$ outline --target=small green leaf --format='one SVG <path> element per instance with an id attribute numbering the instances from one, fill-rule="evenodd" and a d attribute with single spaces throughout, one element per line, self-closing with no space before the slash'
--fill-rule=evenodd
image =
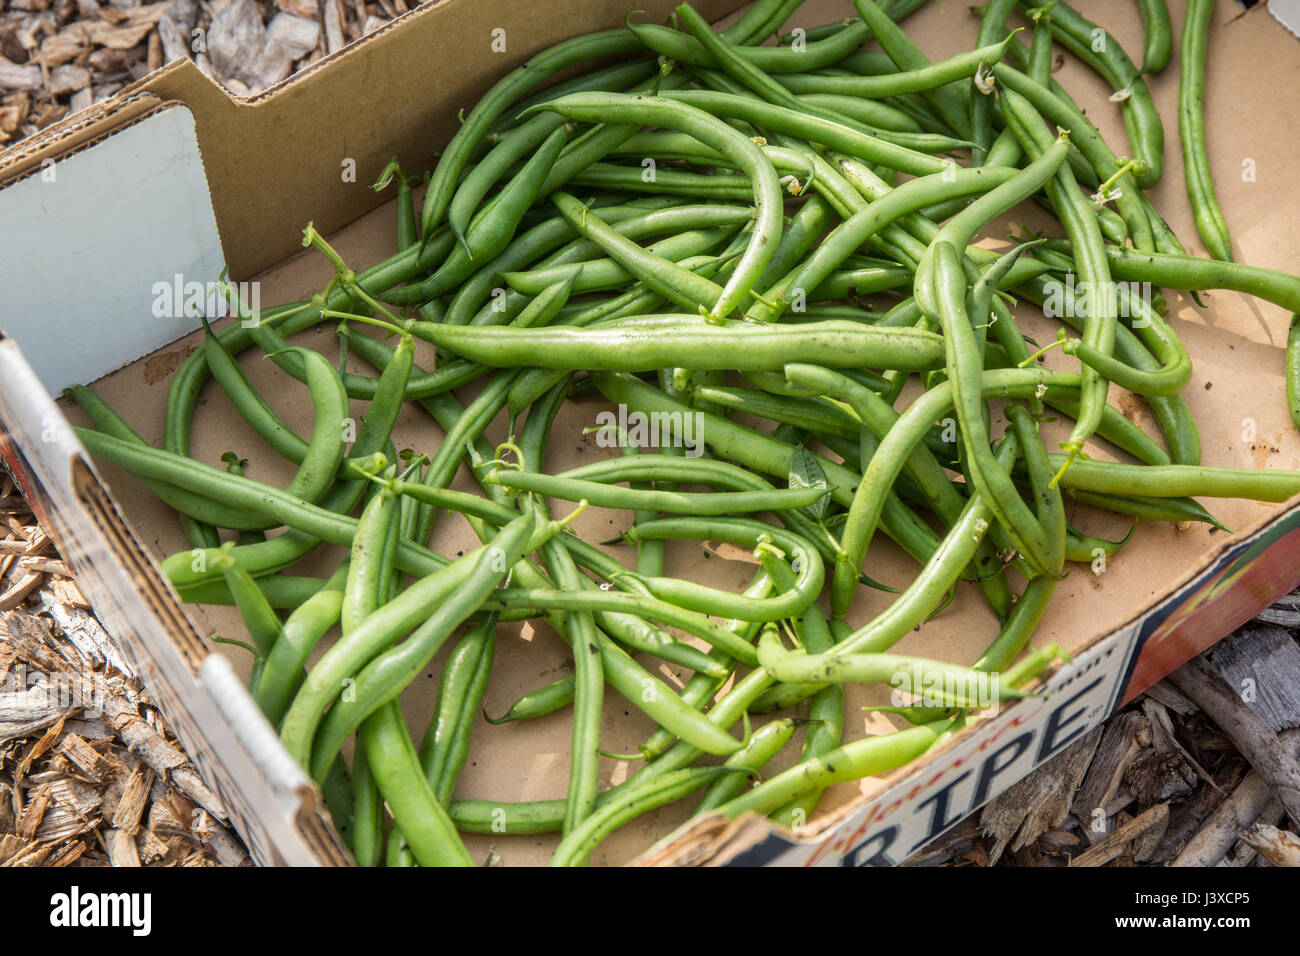
<path id="1" fill-rule="evenodd" d="M 812 504 L 799 509 L 815 521 L 821 521 L 829 505 L 829 485 L 824 471 L 814 455 L 802 447 L 798 447 L 792 455 L 789 470 L 788 484 L 791 489 L 815 488 L 823 491 L 822 497 Z"/>

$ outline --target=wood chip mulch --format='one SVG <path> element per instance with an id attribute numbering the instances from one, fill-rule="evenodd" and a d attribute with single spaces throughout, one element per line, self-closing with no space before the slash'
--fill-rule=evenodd
<path id="1" fill-rule="evenodd" d="M 221 801 L 208 787 L 94 617 L 67 569 L 9 481 L 0 471 L 0 707 L 0 867 L 41 866 L 248 866 L 247 850 L 227 824 Z"/>
<path id="2" fill-rule="evenodd" d="M 1253 622 L 1165 678 L 1107 722 L 1078 741 L 906 862 L 911 866 L 1155 866 L 1188 867 L 1300 866 L 1300 594 L 1297 590 L 1257 616 Z"/>
<path id="3" fill-rule="evenodd" d="M 179 58 L 192 59 L 200 70 L 238 97 L 258 94 L 313 62 L 376 29 L 419 4 L 419 0 L 168 0 L 150 3 L 133 0 L 0 0 L 0 149 L 108 97 L 152 70 Z"/>

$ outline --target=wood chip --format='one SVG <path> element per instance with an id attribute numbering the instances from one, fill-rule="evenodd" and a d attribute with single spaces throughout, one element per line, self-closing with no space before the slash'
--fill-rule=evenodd
<path id="1" fill-rule="evenodd" d="M 22 90 L 35 91 L 42 88 L 42 76 L 39 67 L 30 65 L 16 65 L 7 59 L 0 57 L 0 90 Z"/>
<path id="2" fill-rule="evenodd" d="M 1104 839 L 1070 860 L 1070 867 L 1079 867 L 1100 866 L 1114 859 L 1124 852 L 1128 843 L 1153 828 L 1161 826 L 1167 821 L 1169 805 L 1165 802 L 1152 807 L 1118 827 Z"/>
<path id="3" fill-rule="evenodd" d="M 288 13 L 283 12 L 275 15 L 267 26 L 267 36 L 269 41 L 279 46 L 285 54 L 295 60 L 304 57 L 315 48 L 320 32 L 319 24 L 313 19 L 307 19 Z"/>
<path id="4" fill-rule="evenodd" d="M 29 572 L 21 577 L 0 595 L 0 611 L 9 611 L 21 605 L 31 593 L 35 591 L 42 583 L 44 576 L 38 572 Z"/>
<path id="5" fill-rule="evenodd" d="M 1151 744 L 1151 732 L 1148 720 L 1143 714 L 1130 711 L 1118 715 L 1106 724 L 1104 732 L 1073 800 L 1073 810 L 1090 843 L 1104 839 L 1109 830 L 1107 819 L 1110 814 L 1108 808 L 1124 780 L 1124 776 L 1133 760 Z"/>
<path id="6" fill-rule="evenodd" d="M 128 780 L 121 797 L 114 811 L 111 822 L 114 827 L 132 835 L 138 830 L 155 776 L 147 766 L 139 766 L 132 774 Z"/>
<path id="7" fill-rule="evenodd" d="M 101 754 L 92 747 L 85 739 L 74 733 L 69 733 L 60 743 L 58 750 L 85 775 L 96 782 L 102 780 L 108 765 Z"/>
<path id="8" fill-rule="evenodd" d="M 1206 656 L 1208 662 L 1268 724 L 1275 731 L 1300 726 L 1300 645 L 1284 630 L 1270 625 L 1245 629 L 1211 649 Z"/>
<path id="9" fill-rule="evenodd" d="M 148 863 L 163 858 L 167 853 L 169 848 L 166 843 L 146 827 L 140 831 L 135 842 L 139 860 L 143 863 Z"/>
<path id="10" fill-rule="evenodd" d="M 52 801 L 51 791 L 48 785 L 41 785 L 37 790 L 20 815 L 17 823 L 16 832 L 19 838 L 28 841 L 33 840 L 46 812 Z"/>
<path id="11" fill-rule="evenodd" d="M 1264 718 L 1242 700 L 1239 690 L 1231 684 L 1202 657 L 1196 657 L 1170 675 L 1170 681 L 1192 700 L 1232 738 L 1242 755 L 1272 786 L 1293 822 L 1300 823 L 1300 762 L 1290 750 L 1283 746 Z"/>
<path id="12" fill-rule="evenodd" d="M 1214 866 L 1222 860 L 1242 833 L 1261 816 L 1275 799 L 1269 784 L 1257 771 L 1251 770 L 1211 815 L 1205 824 L 1187 843 L 1170 865 L 1178 867 L 1195 867 Z M 1288 747 L 1294 756 L 1300 756 L 1300 730 L 1287 730 L 1278 735 L 1282 745 Z"/>
<path id="13" fill-rule="evenodd" d="M 89 87 L 91 83 L 91 72 L 84 67 L 68 64 L 52 69 L 49 87 L 50 94 L 54 96 L 63 96 Z M 70 576 L 63 562 L 42 558 L 32 558 L 19 561 L 18 566 L 26 570 L 48 573 L 48 566 L 56 565 L 62 570 L 58 571 L 65 577 Z"/>
<path id="14" fill-rule="evenodd" d="M 1271 825 L 1256 823 L 1243 836 L 1244 841 L 1275 866 L 1290 867 L 1300 867 L 1300 837 Z"/>
<path id="15" fill-rule="evenodd" d="M 189 59 L 192 55 L 189 32 L 190 26 L 178 21 L 170 13 L 160 19 L 157 25 L 157 36 L 161 43 L 164 62 L 171 62 L 180 59 Z"/>
<path id="16" fill-rule="evenodd" d="M 316 0 L 275 0 L 278 9 L 298 17 L 316 19 L 319 15 L 319 8 Z"/>
<path id="17" fill-rule="evenodd" d="M 995 845 L 989 853 L 990 865 L 995 864 L 1009 844 L 1014 851 L 1033 843 L 1043 832 L 1058 827 L 1070 812 L 1073 794 L 1089 765 L 1102 735 L 1102 729 L 1098 726 L 990 802 L 983 810 L 980 817 L 984 832 L 995 838 Z"/>
<path id="18" fill-rule="evenodd" d="M 89 847 L 85 842 L 79 840 L 68 844 L 55 856 L 48 861 L 46 865 L 52 867 L 66 867 L 77 861 L 85 854 Z"/>
<path id="19" fill-rule="evenodd" d="M 343 47 L 347 42 L 343 32 L 344 19 L 340 0 L 323 0 L 323 18 L 327 52 L 334 53 Z"/>
<path id="20" fill-rule="evenodd" d="M 235 0 L 215 14 L 207 34 L 207 51 L 214 69 L 222 79 L 237 77 L 245 63 L 259 54 L 266 45 L 266 32 L 258 5 L 252 0 Z"/>
<path id="21" fill-rule="evenodd" d="M 71 62 L 83 54 L 89 45 L 80 31 L 68 31 L 47 38 L 41 45 L 38 60 L 39 64 L 51 69 Z"/>
<path id="22" fill-rule="evenodd" d="M 115 829 L 110 829 L 103 834 L 103 839 L 110 863 L 113 867 L 120 867 L 139 868 L 142 863 L 136 844 L 135 834 Z"/>

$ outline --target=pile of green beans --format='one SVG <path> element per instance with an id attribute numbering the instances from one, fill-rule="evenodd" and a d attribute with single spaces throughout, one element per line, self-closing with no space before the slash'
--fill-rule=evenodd
<path id="1" fill-rule="evenodd" d="M 798 829 L 831 785 L 904 767 L 960 729 L 969 710 L 1033 694 L 1032 683 L 1064 655 L 1056 645 L 1033 647 L 1034 630 L 1071 563 L 1113 558 L 1147 521 L 1218 523 L 1197 496 L 1280 502 L 1300 492 L 1299 473 L 1200 467 L 1200 439 L 1182 396 L 1193 362 L 1155 303 L 1113 288 L 1119 279 L 1179 290 L 1238 289 L 1300 313 L 1300 277 L 1232 262 L 1227 227 L 1214 197 L 1202 111 L 1212 0 L 1191 0 L 1182 42 L 1179 126 L 1194 222 L 1212 260 L 1188 255 L 1143 193 L 1162 178 L 1163 126 L 1143 79 L 1169 62 L 1174 42 L 1165 0 L 1143 0 L 1142 72 L 1111 36 L 1061 3 L 989 0 L 973 51 L 932 63 L 898 24 L 919 3 L 854 0 L 844 19 L 765 46 L 797 13 L 801 0 L 759 0 L 721 34 L 684 3 L 670 26 L 641 23 L 565 41 L 508 73 L 474 105 L 428 177 L 421 206 L 395 159 L 375 187 L 396 182 L 397 255 L 356 273 L 309 224 L 303 239 L 335 268 L 318 295 L 254 315 L 232 295 L 240 321 L 213 332 L 174 374 L 158 449 L 86 387 L 67 392 L 94 426 L 77 431 L 92 456 L 125 469 L 177 512 L 190 547 L 162 564 L 182 600 L 235 606 L 248 628 L 252 697 L 289 752 L 321 787 L 341 837 L 362 865 L 476 865 L 461 836 L 559 834 L 553 865 L 582 865 L 606 836 L 641 814 L 703 791 L 696 813 L 756 812 Z M 568 792 L 520 804 L 457 790 L 493 679 L 498 628 L 527 618 L 543 621 L 573 656 L 571 674 L 527 692 L 489 723 L 525 735 L 532 720 L 572 720 Z M 265 447 L 297 468 L 282 488 L 249 478 L 234 451 L 218 466 L 191 458 L 193 416 L 208 381 Z M 895 646 L 941 615 L 962 581 L 976 585 L 997 636 L 977 660 L 943 661 L 896 652 Z M 544 471 L 548 445 L 582 439 L 557 433 L 556 414 L 592 392 L 619 407 L 618 426 L 599 423 L 622 452 L 554 475 Z M 1122 161 L 1050 72 L 1054 41 L 1115 86 L 1129 141 Z M 896 730 L 859 739 L 847 731 L 845 684 L 916 687 L 938 682 L 945 691 L 892 710 Z M 671 542 L 716 542 L 753 557 L 753 580 L 744 591 L 668 573 Z M 285 396 L 313 405 L 312 435 L 298 436 L 243 374 L 239 355 L 252 349 L 280 366 Z M 1061 230 L 998 254 L 978 244 L 996 218 L 1031 199 L 1056 216 Z M 1044 369 L 1008 302 L 1044 303 L 1064 300 L 1060 371 Z M 601 727 L 612 708 L 637 708 L 657 727 L 635 755 L 607 755 Z M 910 582 L 895 590 L 871 579 L 879 531 L 914 561 Z M 587 506 L 625 513 L 619 542 L 586 542 L 569 524 Z M 1071 525 L 1066 506 L 1112 512 L 1134 520 L 1118 543 Z M 1112 384 L 1147 401 L 1160 435 L 1149 434 L 1107 402 Z M 482 543 L 453 557 L 434 549 L 435 530 L 456 515 Z M 1286 401 L 1300 426 L 1300 314 L 1289 328 Z M 432 693 L 432 722 L 417 740 L 401 700 Z M 339 355 L 303 347 L 294 335 L 321 325 L 339 331 Z M 1075 423 L 1059 450 L 1046 446 L 1041 429 L 1053 412 Z M 396 426 L 410 405 L 439 427 L 420 439 Z M 644 423 L 689 423 L 692 433 L 652 441 Z M 327 577 L 283 573 L 310 555 Z M 436 350 L 436 367 L 416 365 L 416 339 Z M 447 646 L 436 687 L 417 681 Z M 464 464 L 479 493 L 451 488 Z M 689 673 L 676 688 L 659 676 L 664 665 Z M 635 548 L 631 567 L 601 544 Z M 633 764 L 606 788 L 614 759 Z M 485 435 L 504 426 L 508 441 L 494 448 Z"/>

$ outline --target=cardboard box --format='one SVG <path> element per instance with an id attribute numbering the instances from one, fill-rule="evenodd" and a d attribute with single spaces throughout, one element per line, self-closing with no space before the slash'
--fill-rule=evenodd
<path id="1" fill-rule="evenodd" d="M 195 321 L 178 318 L 188 282 L 212 281 L 225 261 L 236 281 L 257 281 L 262 306 L 308 297 L 328 279 L 328 265 L 299 245 L 302 226 L 312 219 L 351 264 L 365 266 L 395 251 L 391 207 L 366 186 L 394 153 L 410 171 L 426 168 L 456 125 L 456 112 L 529 54 L 571 35 L 620 24 L 623 5 L 572 2 L 558 18 L 550 7 L 493 0 L 448 0 L 419 9 L 258 98 L 234 102 L 187 63 L 172 64 L 111 100 L 0 155 L 0 277 L 8 294 L 0 351 L 0 410 L 4 458 L 79 575 L 79 584 L 156 693 L 183 741 L 230 808 L 232 819 L 261 863 L 346 863 L 312 786 L 242 689 L 248 662 L 206 638 L 240 628 L 231 609 L 181 606 L 157 570 L 156 559 L 186 546 L 172 515 L 118 469 L 91 464 L 67 428 L 80 414 L 50 400 L 65 385 L 88 380 L 150 440 L 159 438 L 169 376 L 196 344 Z M 948 744 L 896 773 L 835 788 L 797 839 L 759 821 L 703 819 L 656 845 L 686 822 L 690 807 L 668 807 L 618 832 L 593 862 L 892 865 L 1001 791 L 1163 675 L 1245 621 L 1300 580 L 1300 511 L 1293 506 L 1212 500 L 1210 509 L 1238 533 L 1147 525 L 1102 574 L 1075 565 L 1034 639 L 1063 644 L 1075 660 L 1050 678 L 1047 698 L 1026 700 L 972 724 Z M 1240 261 L 1293 271 L 1298 225 L 1286 214 L 1300 104 L 1271 96 L 1245 117 L 1235 107 L 1260 89 L 1281 88 L 1300 55 L 1295 40 L 1270 18 L 1249 15 L 1224 28 L 1232 12 L 1222 7 L 1211 38 L 1207 112 L 1211 158 Z M 1300 444 L 1283 401 L 1282 356 L 1288 317 L 1273 306 L 1230 293 L 1210 293 L 1206 311 L 1170 292 L 1171 318 L 1197 364 L 1186 395 L 1201 427 L 1205 464 L 1296 469 Z M 563 713 L 522 725 L 480 726 L 457 796 L 511 801 L 560 796 L 567 776 L 568 719 Z M 502 629 L 487 711 L 564 674 L 569 654 L 544 626 Z M 951 608 L 898 646 L 901 652 L 961 661 L 975 659 L 997 628 L 975 594 L 963 584 Z M 194 454 L 210 464 L 231 449 L 250 459 L 249 476 L 278 483 L 290 476 L 212 389 L 196 413 Z M 1166 173 L 1152 199 L 1193 252 L 1200 252 L 1186 207 L 1175 124 L 1176 65 L 1150 83 L 1166 124 Z M 971 47 L 977 23 L 962 6 L 931 5 L 908 21 L 908 30 L 935 60 Z M 670 552 L 669 573 L 740 590 L 753 568 L 735 548 L 683 545 Z M 606 404 L 571 401 L 557 420 L 545 464 L 549 472 L 609 454 L 581 432 Z M 1071 60 L 1057 75 L 1121 153 L 1126 142 L 1118 110 L 1099 81 Z M 312 417 L 305 390 L 251 353 L 244 367 L 291 426 L 306 429 Z M 634 750 L 653 728 L 610 691 L 601 746 L 616 753 Z M 476 858 L 493 846 L 508 865 L 543 861 L 555 839 L 497 836 L 467 839 Z M 879 689 L 853 688 L 846 737 L 890 729 L 892 719 L 855 708 L 887 701 Z M 1080 4 L 1131 49 L 1139 48 L 1136 10 Z M 868 570 L 886 583 L 905 585 L 916 566 L 882 541 Z M 409 408 L 399 423 L 397 443 L 430 451 L 442 434 Z M 606 540 L 626 526 L 628 515 L 591 509 L 575 526 L 589 540 Z M 811 26 L 853 13 L 843 1 L 809 0 L 789 26 Z M 444 517 L 434 543 L 446 555 L 477 543 L 462 523 Z M 1122 537 L 1125 523 L 1079 508 L 1075 519 L 1094 535 Z M 995 246 L 1018 221 L 1048 223 L 1040 210 L 1025 206 L 984 233 Z M 425 727 L 433 701 L 413 690 L 403 701 L 413 733 Z M 1117 390 L 1111 400 L 1142 425 L 1151 425 L 1143 403 Z M 863 593 L 851 619 L 859 622 L 883 608 L 884 595 Z M 1031 335 L 1050 338 L 1055 325 L 1021 310 Z M 630 766 L 609 761 L 601 785 L 623 780 Z M 647 20 L 663 21 L 672 4 L 648 3 Z M 733 4 L 718 0 L 696 6 L 716 18 Z M 417 684 L 433 686 L 446 649 Z M 333 568 L 323 553 L 309 563 L 320 574 Z M 494 30 L 504 30 L 505 52 L 493 53 Z M 302 340 L 330 348 L 315 330 Z"/>

